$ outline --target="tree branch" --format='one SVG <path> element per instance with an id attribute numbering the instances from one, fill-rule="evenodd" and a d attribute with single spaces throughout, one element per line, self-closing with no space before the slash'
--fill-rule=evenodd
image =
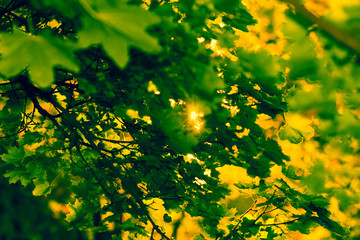
<path id="1" fill-rule="evenodd" d="M 258 220 L 265 214 L 268 208 L 271 203 L 271 202 L 275 195 L 276 191 L 276 189 L 268 201 L 268 203 L 264 209 L 254 221 L 253 224 L 255 225 Z"/>
<path id="2" fill-rule="evenodd" d="M 137 142 L 135 141 L 125 141 L 117 140 L 107 139 L 99 137 L 96 136 L 95 139 L 108 142 L 122 144 L 126 143 L 130 144 L 134 144 Z"/>
<path id="3" fill-rule="evenodd" d="M 318 17 L 312 13 L 301 4 L 300 4 L 298 0 L 279 0 L 286 3 L 290 5 L 294 8 L 296 12 L 305 18 L 309 21 L 318 26 L 320 30 L 334 39 L 339 43 L 344 46 L 359 54 L 360 52 L 360 43 L 351 35 L 338 28 L 334 25 L 327 21 L 323 19 Z"/>
<path id="4" fill-rule="evenodd" d="M 93 169 L 86 160 L 81 151 L 80 147 L 78 143 L 76 143 L 75 146 L 82 160 L 86 166 L 90 171 L 97 182 L 100 186 L 101 188 L 109 199 L 112 200 L 113 196 L 105 187 L 101 181 L 101 180 L 97 175 Z"/>
<path id="5" fill-rule="evenodd" d="M 299 217 L 288 221 L 277 223 L 261 224 L 258 226 L 275 226 L 287 224 L 292 223 L 303 218 Z"/>
<path id="6" fill-rule="evenodd" d="M 149 214 L 148 212 L 147 215 L 146 213 L 148 219 L 152 225 L 153 226 L 153 230 L 154 228 L 161 236 L 163 238 L 167 240 L 172 240 L 168 237 L 167 237 L 159 227 L 153 220 Z M 144 206 L 145 208 L 146 210 L 146 206 Z"/>
<path id="7" fill-rule="evenodd" d="M 257 200 L 255 200 L 251 206 L 240 216 L 238 222 L 229 233 L 228 235 L 223 238 L 226 239 L 230 239 L 234 232 L 236 232 L 238 227 L 240 226 L 242 218 L 254 208 L 257 203 Z M 215 239 L 216 240 L 220 237 L 220 236 Z"/>

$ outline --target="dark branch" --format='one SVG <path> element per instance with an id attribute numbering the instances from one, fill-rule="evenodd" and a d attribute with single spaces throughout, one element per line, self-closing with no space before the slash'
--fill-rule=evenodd
<path id="1" fill-rule="evenodd" d="M 277 223 L 261 224 L 258 225 L 260 226 L 276 226 L 280 225 L 289 224 L 299 220 L 303 218 L 299 217 L 288 221 Z"/>

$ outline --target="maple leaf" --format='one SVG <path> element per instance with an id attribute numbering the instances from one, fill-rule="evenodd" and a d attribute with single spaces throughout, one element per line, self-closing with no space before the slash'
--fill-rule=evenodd
<path id="1" fill-rule="evenodd" d="M 85 217 L 86 213 L 84 210 L 84 207 L 82 203 L 81 203 L 77 198 L 73 204 L 70 203 L 66 205 L 66 206 L 69 211 L 70 212 L 66 215 L 66 219 L 65 220 L 69 222 L 75 222 L 79 220 L 79 219 L 83 219 Z"/>
<path id="2" fill-rule="evenodd" d="M 311 125 L 312 121 L 311 120 L 304 117 L 303 116 L 294 114 L 295 115 L 287 115 L 287 124 L 281 128 L 278 134 L 280 139 L 283 140 L 287 140 L 293 143 L 297 144 L 302 142 L 302 141 L 311 139 L 314 135 L 314 130 Z"/>
<path id="3" fill-rule="evenodd" d="M 33 193 L 34 196 L 39 196 L 49 194 L 51 189 L 49 183 L 46 181 L 45 176 L 39 176 L 41 177 L 36 177 L 33 181 L 35 188 L 32 193 Z"/>
<path id="4" fill-rule="evenodd" d="M 60 66 L 72 71 L 78 71 L 78 65 L 73 59 L 71 50 L 61 41 L 53 37 L 46 35 L 32 36 L 34 35 L 28 35 L 15 28 L 13 34 L 2 34 L 1 37 L 2 43 L 0 46 L 0 51 L 2 54 L 2 58 L 0 62 L 0 73 L 1 73 L 8 77 L 12 77 L 17 75 L 27 68 L 30 75 L 30 79 L 41 87 L 48 87 L 54 80 L 54 75 L 53 70 L 54 66 Z"/>
<path id="5" fill-rule="evenodd" d="M 4 154 L 0 155 L 0 158 L 7 163 L 10 164 L 16 163 L 22 160 L 25 156 L 26 152 L 24 148 L 23 148 L 12 147 L 8 149 L 8 154 Z"/>
<path id="6" fill-rule="evenodd" d="M 157 16 L 145 10 L 135 6 L 122 5 L 115 8 L 102 8 L 99 12 L 95 12 L 91 7 L 82 1 L 83 5 L 91 15 L 83 15 L 81 20 L 82 24 L 82 28 L 78 35 L 79 43 L 82 48 L 85 48 L 91 45 L 101 45 L 105 51 L 115 62 L 121 68 L 125 67 L 129 59 L 128 52 L 129 46 L 134 46 L 148 52 L 156 52 L 162 50 L 158 43 L 157 39 L 149 35 L 146 30 L 149 26 L 159 22 L 159 20 Z"/>
<path id="7" fill-rule="evenodd" d="M 15 183 L 19 181 L 20 181 L 23 186 L 27 186 L 31 181 L 27 175 L 26 171 L 22 170 L 8 170 L 4 175 L 4 177 L 9 178 L 9 183 Z"/>

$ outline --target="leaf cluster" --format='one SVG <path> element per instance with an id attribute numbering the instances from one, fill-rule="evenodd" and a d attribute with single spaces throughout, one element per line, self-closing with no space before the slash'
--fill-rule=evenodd
<path id="1" fill-rule="evenodd" d="M 153 240 L 156 233 L 163 239 L 171 239 L 171 235 L 160 223 L 178 224 L 171 217 L 172 212 L 181 212 L 199 218 L 205 234 L 213 239 L 244 239 L 256 236 L 262 239 L 274 239 L 290 230 L 308 233 L 313 224 L 318 224 L 339 235 L 348 234 L 341 225 L 331 219 L 327 199 L 318 195 L 308 195 L 294 189 L 284 180 L 273 181 L 270 173 L 273 166 L 282 168 L 284 176 L 290 181 L 300 178 L 288 164 L 289 160 L 275 139 L 267 137 L 257 121 L 260 113 L 273 119 L 287 111 L 284 66 L 291 67 L 290 78 L 297 78 L 302 70 L 295 66 L 302 58 L 296 59 L 296 52 L 291 61 L 285 63 L 263 51 L 254 53 L 233 44 L 236 31 L 248 32 L 248 26 L 257 22 L 239 0 L 215 1 L 144 1 L 48 0 L 14 1 L 1 2 L 0 71 L 1 76 L 0 91 L 1 165 L 10 183 L 20 182 L 24 186 L 33 185 L 33 195 L 45 195 L 52 199 L 59 188 L 67 192 L 61 200 L 69 211 L 66 217 L 70 229 L 85 230 L 119 239 L 129 233 L 135 238 L 145 236 Z M 246 187 L 239 185 L 239 189 L 253 189 L 264 202 L 256 203 L 242 216 L 233 216 L 226 230 L 219 228 L 222 219 L 228 217 L 229 209 L 221 202 L 231 191 L 219 179 L 219 169 L 227 165 L 244 168 L 249 176 L 258 182 Z M 288 128 L 282 130 L 278 137 L 299 143 L 305 137 L 302 132 Z M 150 212 L 153 199 L 161 199 L 166 212 L 159 221 Z M 211 45 L 213 41 L 237 58 L 236 62 L 227 57 L 219 56 Z M 271 214 L 275 210 L 289 219 L 281 222 Z"/>

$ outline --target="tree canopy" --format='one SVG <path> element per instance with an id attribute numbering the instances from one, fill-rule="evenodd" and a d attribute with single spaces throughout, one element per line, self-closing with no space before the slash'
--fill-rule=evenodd
<path id="1" fill-rule="evenodd" d="M 318 229 L 322 229 L 321 236 L 336 239 L 357 239 L 360 235 L 359 212 L 359 148 L 360 130 L 359 117 L 360 66 L 359 3 L 351 0 L 341 5 L 335 1 L 286 0 L 280 1 L 222 0 L 4 0 L 0 4 L 0 109 L 0 172 L 11 183 L 20 183 L 35 196 L 41 196 L 70 230 L 89 232 L 96 239 L 289 239 L 309 234 L 315 240 Z M 11 239 L 10 233 L 3 231 L 4 239 Z M 186 225 L 193 225 L 186 231 Z"/>

